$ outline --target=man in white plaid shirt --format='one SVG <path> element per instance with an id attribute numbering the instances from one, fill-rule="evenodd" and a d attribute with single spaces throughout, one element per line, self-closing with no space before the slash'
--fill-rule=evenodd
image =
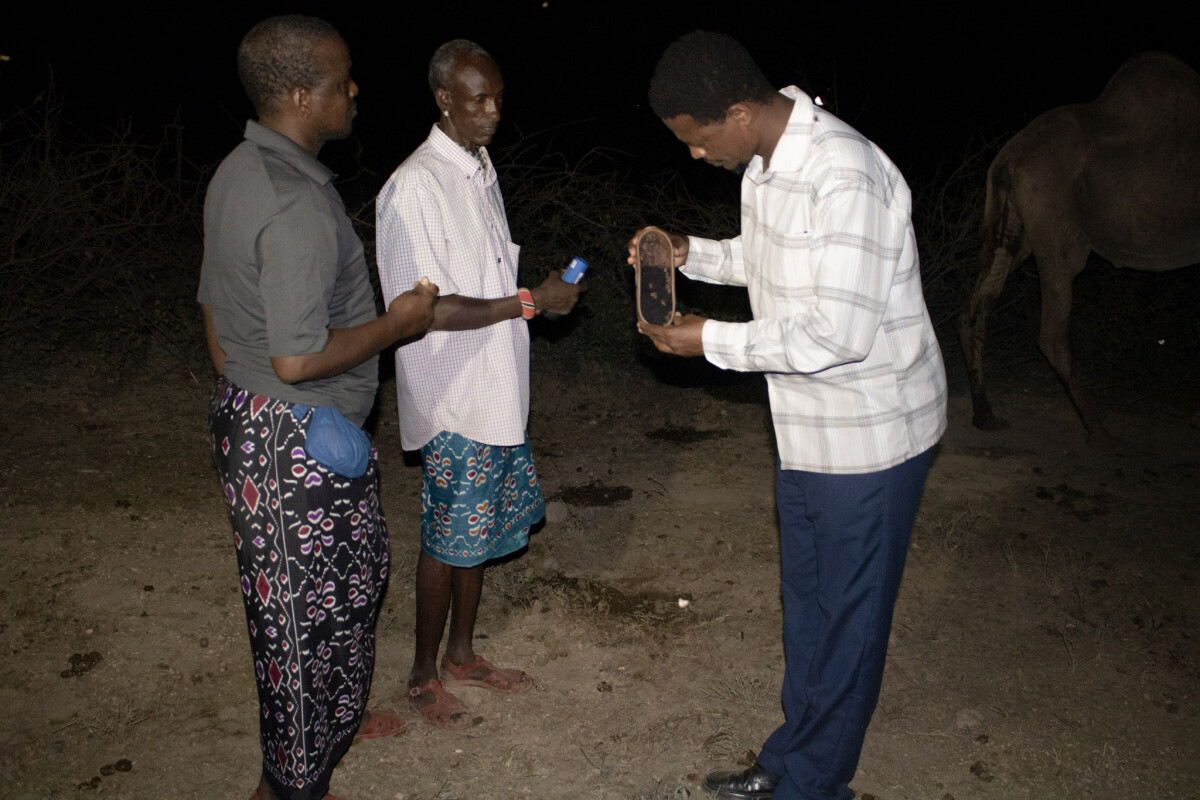
<path id="1" fill-rule="evenodd" d="M 473 634 L 486 562 L 515 552 L 526 544 L 530 526 L 544 517 L 544 504 L 525 430 L 529 406 L 529 338 L 526 321 L 544 310 L 564 315 L 573 309 L 581 287 L 563 282 L 557 270 L 533 290 L 517 287 L 518 247 L 511 239 L 499 185 L 487 150 L 500 120 L 504 85 L 498 66 L 482 47 L 461 38 L 440 46 L 431 60 L 428 79 L 440 114 L 427 139 L 392 175 L 377 200 L 377 256 L 385 301 L 426 276 L 441 292 L 430 333 L 397 349 L 396 368 L 402 447 L 421 451 L 423 463 L 421 551 L 416 575 L 417 613 L 414 660 L 408 683 L 411 706 L 436 727 L 461 728 L 472 723 L 465 706 L 445 689 L 467 684 L 515 695 L 532 686 L 522 670 L 498 668 L 473 650 Z M 439 665 L 437 658 L 448 613 L 451 621 L 445 654 Z"/>
<path id="2" fill-rule="evenodd" d="M 742 172 L 741 236 L 723 241 L 671 235 L 677 268 L 699 280 L 747 287 L 755 320 L 738 324 L 679 315 L 672 326 L 638 326 L 663 352 L 703 357 L 722 368 L 766 373 L 779 455 L 776 490 L 780 522 L 786 671 L 781 692 L 786 722 L 766 740 L 755 764 L 745 771 L 711 773 L 704 786 L 719 798 L 746 800 L 753 798 L 847 800 L 869 720 L 877 703 L 893 610 L 910 534 L 935 444 L 945 429 L 946 383 L 941 354 L 923 299 L 908 186 L 880 149 L 794 87 L 776 91 L 741 45 L 723 34 L 695 32 L 670 45 L 659 62 L 649 88 L 652 109 L 697 159 Z"/>

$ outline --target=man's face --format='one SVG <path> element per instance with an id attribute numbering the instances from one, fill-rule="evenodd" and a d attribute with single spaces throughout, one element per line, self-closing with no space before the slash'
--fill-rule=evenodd
<path id="1" fill-rule="evenodd" d="M 474 56 L 461 56 L 456 62 L 449 87 L 437 89 L 435 95 L 439 108 L 443 113 L 440 123 L 443 131 L 458 144 L 473 151 L 491 142 L 500 121 L 504 90 L 504 83 L 497 65 L 492 60 Z"/>
<path id="2" fill-rule="evenodd" d="M 690 114 L 683 114 L 663 120 L 664 124 L 687 146 L 692 157 L 696 159 L 703 159 L 709 164 L 737 172 L 743 171 L 755 153 L 754 143 L 746 129 L 733 114 L 728 113 L 723 121 L 700 125 Z"/>
<path id="3" fill-rule="evenodd" d="M 319 43 L 314 50 L 315 57 L 322 66 L 322 79 L 311 91 L 309 99 L 312 123 L 320 143 L 347 138 L 352 132 L 352 121 L 357 112 L 355 99 L 359 92 L 358 86 L 350 77 L 351 60 L 347 45 L 339 38 L 330 38 Z"/>

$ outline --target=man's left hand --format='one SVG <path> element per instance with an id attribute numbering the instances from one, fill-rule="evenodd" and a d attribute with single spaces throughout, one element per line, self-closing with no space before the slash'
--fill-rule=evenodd
<path id="1" fill-rule="evenodd" d="M 586 289 L 586 279 L 582 280 L 576 284 L 567 283 L 562 280 L 562 270 L 551 270 L 546 279 L 539 286 L 532 289 L 532 293 L 536 308 L 539 313 L 550 312 L 561 315 L 569 313 L 578 301 L 579 294 Z"/>
<path id="2" fill-rule="evenodd" d="M 650 338 L 658 350 L 683 357 L 700 356 L 704 354 L 702 331 L 706 318 L 694 315 L 682 315 L 677 313 L 672 325 L 660 326 L 652 325 L 642 322 L 638 322 L 638 330 Z"/>

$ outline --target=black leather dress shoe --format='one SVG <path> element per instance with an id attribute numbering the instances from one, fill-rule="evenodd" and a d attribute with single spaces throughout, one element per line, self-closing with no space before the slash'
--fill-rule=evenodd
<path id="1" fill-rule="evenodd" d="M 753 766 L 741 772 L 720 771 L 711 773 L 704 778 L 703 787 L 720 800 L 766 800 L 772 797 L 781 776 L 767 770 L 756 762 Z"/>

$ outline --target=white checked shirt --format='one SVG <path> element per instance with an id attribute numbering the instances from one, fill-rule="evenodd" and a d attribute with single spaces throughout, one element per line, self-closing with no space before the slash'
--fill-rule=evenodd
<path id="1" fill-rule="evenodd" d="M 841 474 L 876 472 L 902 462 L 936 444 L 946 426 L 946 381 L 940 350 L 924 303 L 911 212 L 911 194 L 902 176 L 882 151 L 849 126 L 816 105 L 795 86 L 781 91 L 794 101 L 794 110 L 765 170 L 759 155 L 750 162 L 741 183 L 741 236 L 721 242 L 691 237 L 685 275 L 710 282 L 746 286 L 755 318 L 750 323 L 705 322 L 702 334 L 706 359 L 721 368 L 766 373 L 779 454 L 784 469 Z"/>
<path id="2" fill-rule="evenodd" d="M 394 171 L 377 198 L 377 258 L 385 304 L 426 276 L 439 287 L 441 294 L 483 299 L 515 296 L 519 247 L 512 243 L 496 173 L 482 148 L 487 168 L 434 125 L 427 139 Z M 417 450 L 443 430 L 499 447 L 523 444 L 529 406 L 529 333 L 524 319 L 512 319 L 472 331 L 430 331 L 421 339 L 396 349 L 396 376 L 402 447 Z"/>

